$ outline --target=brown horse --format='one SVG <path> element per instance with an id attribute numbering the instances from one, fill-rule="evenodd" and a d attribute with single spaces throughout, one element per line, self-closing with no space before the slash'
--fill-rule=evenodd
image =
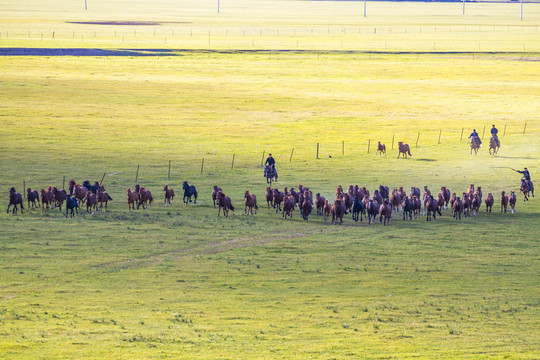
<path id="1" fill-rule="evenodd" d="M 249 213 L 254 214 L 254 210 L 255 208 L 255 213 L 256 215 L 258 209 L 256 195 L 252 194 L 250 194 L 249 190 L 246 190 L 244 194 L 245 202 L 245 210 L 244 208 L 245 215 L 249 215 Z"/>
<path id="2" fill-rule="evenodd" d="M 323 215 L 323 211 L 326 200 L 323 196 L 320 195 L 320 193 L 317 193 L 315 203 L 317 211 L 317 216 L 319 216 Z"/>
<path id="3" fill-rule="evenodd" d="M 475 190 L 474 184 L 470 184 L 470 186 L 467 190 L 467 194 L 474 194 Z"/>
<path id="4" fill-rule="evenodd" d="M 391 194 L 389 199 L 392 209 L 396 211 L 397 212 L 399 212 L 401 204 L 401 199 L 402 199 L 397 189 L 393 189 L 392 194 Z"/>
<path id="5" fill-rule="evenodd" d="M 475 194 L 471 202 L 471 211 L 473 215 L 473 216 L 477 216 L 482 202 L 480 196 L 479 198 L 478 194 Z"/>
<path id="6" fill-rule="evenodd" d="M 503 213 L 503 208 L 505 214 L 507 212 L 507 208 L 509 200 L 508 196 L 506 196 L 505 191 L 502 191 L 501 194 L 501 213 Z"/>
<path id="7" fill-rule="evenodd" d="M 379 211 L 379 206 L 377 202 L 372 198 L 370 198 L 366 206 L 366 210 L 368 219 L 368 225 L 374 224 L 375 222 L 376 217 Z"/>
<path id="8" fill-rule="evenodd" d="M 401 199 L 404 199 L 406 197 L 406 193 L 403 188 L 404 187 L 399 187 L 398 192 L 399 195 Z"/>
<path id="9" fill-rule="evenodd" d="M 442 186 L 441 188 L 441 192 L 443 196 L 445 204 L 445 208 L 448 208 L 451 196 L 451 192 L 450 191 L 446 186 Z"/>
<path id="10" fill-rule="evenodd" d="M 339 185 L 336 190 L 336 196 L 338 196 L 344 192 L 342 187 L 343 186 Z"/>
<path id="11" fill-rule="evenodd" d="M 416 196 L 416 195 L 412 197 L 412 201 L 413 205 L 412 209 L 415 220 L 420 214 L 421 208 L 422 207 L 422 203 L 418 196 Z"/>
<path id="12" fill-rule="evenodd" d="M 424 209 L 424 215 L 426 215 L 427 209 L 427 205 L 430 199 L 431 195 L 431 193 L 427 186 L 424 186 L 424 190 L 422 196 L 423 203 Z"/>
<path id="13" fill-rule="evenodd" d="M 271 187 L 267 187 L 266 189 L 265 196 L 267 203 L 268 209 L 269 209 L 271 205 L 273 208 L 273 190 Z"/>
<path id="14" fill-rule="evenodd" d="M 65 200 L 66 202 L 67 198 L 67 192 L 63 189 L 59 190 L 55 187 L 53 187 L 52 190 L 54 198 L 55 203 L 55 207 L 58 206 L 60 211 L 62 211 L 62 206 Z"/>
<path id="15" fill-rule="evenodd" d="M 28 209 L 30 209 L 30 204 L 32 204 L 32 209 L 38 208 L 40 207 L 39 194 L 36 190 L 33 190 L 32 192 L 31 188 L 28 188 L 27 191 L 27 195 Z M 37 201 L 37 206 L 36 204 Z"/>
<path id="16" fill-rule="evenodd" d="M 490 155 L 496 155 L 500 146 L 500 141 L 498 141 L 492 136 L 490 139 L 490 145 L 489 149 Z M 493 154 L 492 152 L 493 149 Z"/>
<path id="17" fill-rule="evenodd" d="M 389 223 L 391 216 L 392 210 L 392 206 L 389 202 L 388 200 L 384 200 L 383 204 L 379 206 L 379 221 L 385 226 L 388 221 Z M 383 220 L 383 216 L 384 218 L 384 223 Z"/>
<path id="18" fill-rule="evenodd" d="M 372 199 L 378 203 L 376 204 L 382 204 L 383 200 L 384 200 L 382 196 L 378 190 L 375 190 L 372 196 Z"/>
<path id="19" fill-rule="evenodd" d="M 437 200 L 436 200 L 438 205 L 439 211 L 442 211 L 444 207 L 445 201 L 444 202 L 444 197 L 442 193 L 439 193 L 437 196 Z"/>
<path id="20" fill-rule="evenodd" d="M 312 196 L 310 191 L 306 191 L 304 199 L 301 210 L 302 209 L 301 213 L 304 220 L 308 222 L 308 217 L 312 211 L 313 207 L 313 203 Z"/>
<path id="21" fill-rule="evenodd" d="M 103 211 L 103 204 L 105 204 L 105 212 L 107 209 L 108 202 L 110 198 L 110 197 L 107 192 L 102 189 L 102 187 L 101 187 L 97 190 L 96 194 L 97 200 L 99 204 L 98 212 L 99 210 L 99 212 Z"/>
<path id="22" fill-rule="evenodd" d="M 523 193 L 524 197 L 524 201 L 528 201 L 530 194 L 534 197 L 534 186 L 531 180 L 528 181 L 524 179 L 522 179 L 520 185 L 520 191 Z"/>
<path id="23" fill-rule="evenodd" d="M 218 191 L 216 198 L 218 206 L 218 217 L 220 216 L 220 212 L 222 208 L 224 217 L 228 217 L 229 211 L 234 211 L 235 207 L 232 205 L 230 197 L 226 196 L 223 192 L 224 191 Z"/>
<path id="24" fill-rule="evenodd" d="M 409 145 L 402 142 L 398 142 L 399 153 L 398 154 L 398 160 L 401 154 L 403 154 L 403 158 L 407 158 L 407 153 L 409 156 L 413 156 L 411 154 Z"/>
<path id="25" fill-rule="evenodd" d="M 137 205 L 137 209 L 139 209 L 139 194 L 136 192 L 130 190 L 132 189 L 128 188 L 127 190 L 127 194 L 128 208 L 130 211 L 131 209 L 135 210 L 135 205 Z"/>
<path id="26" fill-rule="evenodd" d="M 331 213 L 331 209 L 332 207 L 329 202 L 329 201 L 325 199 L 323 210 L 323 217 L 325 222 L 327 222 L 328 218 Z"/>
<path id="27" fill-rule="evenodd" d="M 437 219 L 436 218 L 436 213 L 438 213 L 440 217 L 442 214 L 439 209 L 438 202 L 430 195 L 426 205 L 426 202 L 425 205 L 425 210 L 427 214 L 426 220 L 431 222 L 431 216 L 433 216 L 433 220 Z"/>
<path id="28" fill-rule="evenodd" d="M 380 156 L 384 154 L 385 156 L 386 154 L 386 148 L 385 144 L 381 144 L 380 140 L 378 143 L 377 152 L 376 150 L 376 155 L 378 154 Z"/>
<path id="29" fill-rule="evenodd" d="M 142 208 L 147 210 L 148 206 L 152 206 L 153 198 L 151 192 L 143 187 L 140 187 L 139 196 L 139 203 L 142 207 Z"/>
<path id="30" fill-rule="evenodd" d="M 88 189 L 86 187 L 77 184 L 74 188 L 74 196 L 77 200 L 79 204 L 80 205 L 85 202 L 87 193 L 88 193 Z"/>
<path id="31" fill-rule="evenodd" d="M 223 190 L 219 187 L 214 185 L 213 189 L 211 193 L 212 201 L 213 199 L 213 203 L 214 209 L 216 205 L 217 193 Z"/>
<path id="32" fill-rule="evenodd" d="M 456 220 L 461 220 L 461 214 L 463 211 L 464 210 L 463 206 L 463 202 L 458 196 L 452 204 L 452 208 L 453 216 Z"/>
<path id="33" fill-rule="evenodd" d="M 457 196 L 455 192 L 453 192 L 449 202 L 450 206 L 450 208 L 453 209 L 453 203 L 457 200 Z"/>
<path id="34" fill-rule="evenodd" d="M 467 192 L 463 192 L 462 195 L 462 204 L 463 208 L 464 216 L 470 216 L 471 205 L 471 201 L 470 200 L 469 195 Z"/>
<path id="35" fill-rule="evenodd" d="M 478 186 L 475 191 L 474 194 L 478 196 L 480 200 L 480 202 L 482 202 L 483 196 L 481 188 L 481 186 Z"/>
<path id="36" fill-rule="evenodd" d="M 9 191 L 9 199 L 10 201 L 6 213 L 9 213 L 10 208 L 13 204 L 13 207 L 12 214 L 16 214 L 18 210 L 18 206 L 20 205 L 21 213 L 23 213 L 24 208 L 23 203 L 23 199 L 20 193 L 17 193 L 14 187 L 11 187 Z"/>
<path id="37" fill-rule="evenodd" d="M 491 213 L 493 204 L 494 204 L 494 199 L 492 193 L 488 193 L 488 194 L 485 200 L 486 208 L 486 213 L 488 212 L 488 208 L 490 213 Z"/>
<path id="38" fill-rule="evenodd" d="M 94 215 L 96 210 L 97 204 L 97 195 L 91 192 L 87 192 L 86 196 L 86 200 L 87 212 L 93 215 Z"/>
<path id="39" fill-rule="evenodd" d="M 476 156 L 478 151 L 478 150 L 481 146 L 479 139 L 475 137 L 474 136 L 471 140 L 470 144 L 471 152 L 471 156 L 473 151 L 473 149 Z"/>
<path id="40" fill-rule="evenodd" d="M 175 194 L 173 189 L 168 187 L 167 183 L 163 189 L 165 193 L 165 200 L 164 198 L 165 204 L 165 206 L 172 205 Z"/>
<path id="41" fill-rule="evenodd" d="M 419 188 L 417 187 L 411 187 L 410 197 L 411 199 L 415 196 L 419 198 L 421 197 L 421 192 Z"/>
<path id="42" fill-rule="evenodd" d="M 68 184 L 69 188 L 69 194 L 70 196 L 74 196 L 75 187 L 77 184 L 75 180 L 73 179 L 71 179 Z"/>
<path id="43" fill-rule="evenodd" d="M 517 200 L 515 193 L 515 191 L 511 191 L 511 193 L 509 197 L 509 203 L 511 211 L 511 213 L 515 213 L 516 212 L 515 207 Z"/>
<path id="44" fill-rule="evenodd" d="M 339 197 L 338 199 L 336 199 L 331 209 L 332 217 L 332 224 L 339 225 L 343 223 L 343 217 L 345 213 L 345 205 Z"/>
<path id="45" fill-rule="evenodd" d="M 294 197 L 292 196 L 284 196 L 282 200 L 283 204 L 282 216 L 285 220 L 286 219 L 288 215 L 291 219 L 294 211 L 296 202 Z"/>
<path id="46" fill-rule="evenodd" d="M 41 198 L 42 212 L 46 211 L 45 210 L 45 208 L 48 210 L 52 208 L 53 206 L 53 195 L 52 191 L 41 189 Z"/>
<path id="47" fill-rule="evenodd" d="M 283 192 L 281 192 L 277 189 L 273 189 L 273 205 L 275 209 L 276 207 L 276 213 L 278 213 L 278 211 L 282 211 L 282 209 L 281 205 L 285 196 Z"/>

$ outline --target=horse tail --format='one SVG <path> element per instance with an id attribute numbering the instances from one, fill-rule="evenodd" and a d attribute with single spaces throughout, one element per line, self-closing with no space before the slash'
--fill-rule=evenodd
<path id="1" fill-rule="evenodd" d="M 108 194 L 107 193 L 108 199 L 109 200 L 113 201 L 111 200 L 113 200 L 111 196 Z"/>
<path id="2" fill-rule="evenodd" d="M 442 216 L 442 214 L 438 206 L 436 209 L 439 215 Z"/>
<path id="3" fill-rule="evenodd" d="M 235 211 L 235 207 L 231 204 L 230 205 L 230 209 L 231 211 Z"/>
<path id="4" fill-rule="evenodd" d="M 412 156 L 410 150 L 410 148 L 408 148 L 407 151 L 408 151 L 408 155 L 411 156 Z"/>

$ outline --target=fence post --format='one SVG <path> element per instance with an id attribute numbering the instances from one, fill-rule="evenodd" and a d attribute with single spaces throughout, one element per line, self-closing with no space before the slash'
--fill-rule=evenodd
<path id="1" fill-rule="evenodd" d="M 392 145 L 391 149 L 393 150 L 394 146 L 394 143 L 395 133 L 392 138 Z"/>
<path id="2" fill-rule="evenodd" d="M 416 142 L 416 148 L 418 146 L 419 136 L 420 136 L 420 132 L 419 131 Z"/>
<path id="3" fill-rule="evenodd" d="M 63 182 L 62 189 L 65 189 L 65 174 L 63 177 Z"/>
<path id="4" fill-rule="evenodd" d="M 482 139 L 484 139 L 485 128 L 485 124 L 483 128 Z"/>
<path id="5" fill-rule="evenodd" d="M 139 181 L 138 180 L 138 176 L 140 164 L 139 166 L 138 164 L 137 168 L 135 182 Z"/>
<path id="6" fill-rule="evenodd" d="M 463 127 L 462 129 L 460 141 L 462 141 L 464 129 Z"/>
<path id="7" fill-rule="evenodd" d="M 438 142 L 438 144 L 442 143 L 440 142 L 442 131 L 442 129 L 440 129 L 439 137 Z"/>
<path id="8" fill-rule="evenodd" d="M 261 167 L 263 167 L 263 163 L 265 154 L 265 151 L 263 151 L 263 154 L 261 158 Z"/>
<path id="9" fill-rule="evenodd" d="M 342 155 L 344 155 L 344 141 L 342 141 Z"/>
<path id="10" fill-rule="evenodd" d="M 504 129 L 503 134 L 503 138 L 505 136 L 506 128 L 507 124 L 506 123 Z"/>
<path id="11" fill-rule="evenodd" d="M 204 163 L 204 158 L 202 158 L 201 171 L 201 175 L 203 173 Z"/>
<path id="12" fill-rule="evenodd" d="M 293 147 L 291 153 L 290 158 L 290 162 L 292 162 L 293 152 L 294 152 L 294 148 Z"/>
<path id="13" fill-rule="evenodd" d="M 369 155 L 370 145 L 370 139 L 368 139 L 368 145 L 367 152 Z"/>
<path id="14" fill-rule="evenodd" d="M 524 136 L 525 134 L 525 132 L 527 123 L 525 123 L 523 133 Z"/>
<path id="15" fill-rule="evenodd" d="M 170 178 L 170 172 L 171 164 L 171 160 L 169 160 L 168 175 L 169 180 Z"/>
<path id="16" fill-rule="evenodd" d="M 235 155 L 234 153 L 232 159 L 231 170 L 232 170 L 234 166 Z"/>
<path id="17" fill-rule="evenodd" d="M 317 143 L 317 148 L 316 157 L 318 160 L 319 156 L 319 143 Z"/>
<path id="18" fill-rule="evenodd" d="M 24 197 L 26 200 L 26 189 L 25 180 L 23 180 L 23 191 Z"/>

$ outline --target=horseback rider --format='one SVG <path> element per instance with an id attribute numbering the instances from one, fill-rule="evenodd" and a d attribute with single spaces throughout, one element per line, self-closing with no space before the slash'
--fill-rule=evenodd
<path id="1" fill-rule="evenodd" d="M 530 189 L 530 180 L 531 182 L 530 174 L 527 168 L 525 167 L 523 171 L 518 171 L 520 170 L 511 169 L 519 173 L 523 174 L 523 176 L 522 180 L 525 180 L 527 184 L 527 185 Z"/>
<path id="2" fill-rule="evenodd" d="M 269 152 L 268 157 L 265 162 L 265 168 L 266 166 L 269 170 L 273 171 L 275 177 L 276 176 L 277 178 L 277 171 L 275 165 L 275 159 L 273 158 L 271 152 L 270 154 Z"/>
<path id="3" fill-rule="evenodd" d="M 498 133 L 498 129 L 494 126 L 496 125 L 492 125 L 491 134 L 494 139 L 496 142 L 498 146 L 500 146 L 500 142 L 497 135 Z"/>
<path id="4" fill-rule="evenodd" d="M 473 139 L 477 139 L 476 140 L 481 147 L 482 142 L 478 134 L 474 128 L 473 131 L 468 138 L 471 139 L 471 143 Z"/>

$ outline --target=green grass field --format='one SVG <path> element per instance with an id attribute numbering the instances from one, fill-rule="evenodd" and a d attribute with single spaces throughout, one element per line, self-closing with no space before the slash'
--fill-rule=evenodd
<path id="1" fill-rule="evenodd" d="M 368 3 L 368 17 L 363 17 L 363 2 L 222 2 L 219 15 L 214 2 L 129 2 L 90 2 L 86 13 L 82 3 L 55 0 L 51 3 L 6 1 L 0 4 L 0 200 L 5 212 L 9 188 L 62 186 L 63 179 L 102 180 L 114 200 L 106 213 L 91 215 L 84 212 L 67 221 L 59 210 L 0 215 L 0 357 L 8 359 L 64 358 L 111 359 L 181 358 L 188 359 L 539 358 L 540 341 L 538 240 L 540 209 L 537 197 L 525 203 L 519 194 L 516 214 L 499 214 L 500 191 L 517 190 L 520 176 L 508 168 L 530 168 L 534 181 L 540 169 L 539 155 L 540 57 L 540 4 L 525 4 L 524 22 L 519 22 L 519 4 L 467 4 L 466 16 L 461 15 L 461 4 Z M 349 215 L 342 226 L 334 226 L 313 215 L 305 223 L 298 214 L 286 221 L 265 206 L 261 161 L 262 154 L 274 153 L 280 174 L 277 188 L 303 185 L 333 200 L 337 185 L 359 184 L 373 190 L 382 184 L 393 187 L 429 186 L 436 193 L 443 184 L 459 194 L 472 183 L 495 195 L 494 212 L 456 222 L 448 211 L 429 224 L 422 218 L 406 222 L 396 213 L 388 226 L 354 223 Z M 156 50 L 160 56 L 1 56 L 14 48 L 67 48 Z M 138 165 L 138 183 L 151 190 L 156 200 L 151 209 L 128 212 L 125 189 L 134 187 Z M 220 185 L 238 208 L 228 219 L 217 218 L 210 196 L 212 185 Z M 466 139 L 473 127 L 482 133 L 485 126 L 484 145 L 477 156 L 470 155 Z M 243 191 L 256 193 L 261 209 L 254 217 L 243 215 Z M 502 145 L 497 157 L 488 155 L 488 134 L 492 123 L 499 127 Z M 198 204 L 182 205 L 182 181 L 198 186 Z M 72 23 L 79 21 L 155 21 L 160 25 L 93 25 Z M 177 196 L 173 207 L 163 206 L 163 185 L 174 187 Z M 410 143 L 413 157 L 397 160 L 397 141 Z M 388 156 L 375 157 L 376 141 L 386 143 Z"/>

